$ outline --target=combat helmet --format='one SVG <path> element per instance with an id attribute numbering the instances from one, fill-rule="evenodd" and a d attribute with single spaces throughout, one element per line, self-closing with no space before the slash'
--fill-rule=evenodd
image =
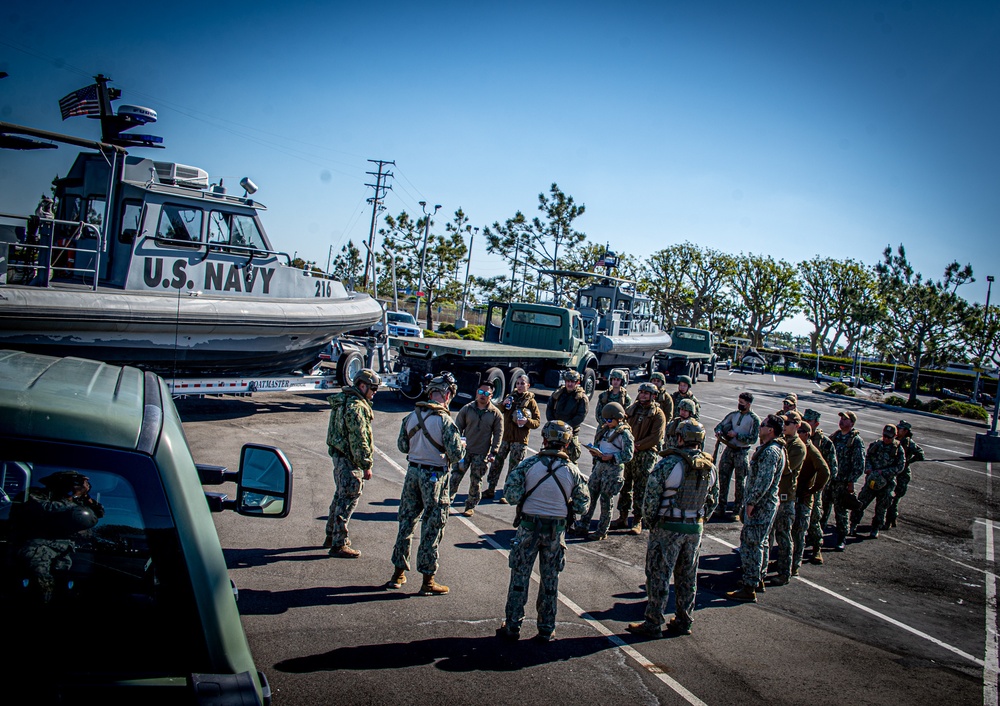
<path id="1" fill-rule="evenodd" d="M 626 413 L 623 407 L 618 402 L 611 402 L 601 407 L 601 414 L 604 419 L 623 419 L 626 417 Z"/>
<path id="2" fill-rule="evenodd" d="M 690 387 L 693 385 L 691 377 L 687 375 L 682 375 L 677 377 L 677 383 L 686 383 Z"/>
<path id="3" fill-rule="evenodd" d="M 565 372 L 563 376 L 564 380 L 568 381 L 572 381 L 579 382 L 582 378 L 581 374 L 578 371 L 572 370 Z"/>
<path id="4" fill-rule="evenodd" d="M 382 382 L 380 376 L 373 370 L 369 368 L 364 368 L 354 375 L 353 384 L 356 388 L 361 383 L 365 383 L 371 388 L 376 388 L 380 386 Z"/>
<path id="5" fill-rule="evenodd" d="M 608 377 L 609 381 L 616 378 L 622 380 L 623 383 L 627 381 L 627 377 L 625 371 L 619 368 L 616 368 L 611 370 Z"/>
<path id="6" fill-rule="evenodd" d="M 544 440 L 557 443 L 566 446 L 572 441 L 573 433 L 573 428 L 565 422 L 560 420 L 553 420 L 547 422 L 542 428 L 541 433 Z"/>
<path id="7" fill-rule="evenodd" d="M 653 372 L 650 376 L 650 382 L 659 381 L 665 384 L 666 383 L 666 379 L 665 375 L 661 372 Z"/>
<path id="8" fill-rule="evenodd" d="M 450 393 L 453 398 L 457 392 L 457 383 L 453 374 L 449 372 L 445 372 L 440 375 L 434 377 L 428 382 L 425 389 L 428 395 L 435 391 L 443 393 Z"/>
<path id="9" fill-rule="evenodd" d="M 677 435 L 681 437 L 686 446 L 700 446 L 704 441 L 706 433 L 705 428 L 701 423 L 694 419 L 686 419 L 679 423 L 676 430 Z"/>
<path id="10" fill-rule="evenodd" d="M 686 398 L 679 401 L 677 407 L 678 411 L 682 409 L 685 409 L 693 415 L 697 412 L 696 406 L 693 400 Z"/>
<path id="11" fill-rule="evenodd" d="M 640 384 L 638 388 L 638 392 L 646 392 L 651 393 L 654 397 L 658 391 L 655 385 L 651 382 L 645 382 Z"/>

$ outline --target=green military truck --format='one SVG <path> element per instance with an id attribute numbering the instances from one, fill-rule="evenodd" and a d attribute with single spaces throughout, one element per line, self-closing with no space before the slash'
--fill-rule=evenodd
<path id="1" fill-rule="evenodd" d="M 8 645 L 0 670 L 9 703 L 150 704 L 181 703 L 268 704 L 271 694 L 266 678 L 257 670 L 247 642 L 211 512 L 227 510 L 260 518 L 282 518 L 290 512 L 292 468 L 278 448 L 248 444 L 242 448 L 239 472 L 194 463 L 166 383 L 154 373 L 77 358 L 55 358 L 0 349 L 0 596 Z M 235 499 L 205 491 L 201 486 L 236 483 Z"/>
<path id="2" fill-rule="evenodd" d="M 478 385 L 487 380 L 494 384 L 494 400 L 502 399 L 506 392 L 513 389 L 513 380 L 526 373 L 534 384 L 554 388 L 559 386 L 563 373 L 574 369 L 581 374 L 583 389 L 591 397 L 598 381 L 598 360 L 584 339 L 583 321 L 579 311 L 558 306 L 541 304 L 489 302 L 484 341 L 429 338 L 418 339 L 398 338 L 397 374 L 388 379 L 387 384 L 411 399 L 420 397 L 426 377 L 449 371 L 457 378 L 460 395 L 469 395 Z"/>
<path id="3" fill-rule="evenodd" d="M 718 356 L 714 351 L 714 339 L 710 330 L 676 326 L 671 333 L 671 348 L 658 351 L 654 356 L 653 363 L 655 370 L 664 373 L 668 380 L 673 380 L 682 375 L 689 375 L 693 382 L 697 382 L 698 376 L 703 372 L 711 383 L 716 378 Z"/>

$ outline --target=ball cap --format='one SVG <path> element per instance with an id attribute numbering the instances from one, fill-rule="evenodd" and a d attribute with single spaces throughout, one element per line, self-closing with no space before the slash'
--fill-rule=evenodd
<path id="1" fill-rule="evenodd" d="M 908 422 L 904 420 L 902 420 L 896 425 L 899 429 L 908 431 L 912 429 L 912 425 Z"/>
<path id="2" fill-rule="evenodd" d="M 857 415 L 852 411 L 843 411 L 839 412 L 839 416 L 843 418 L 849 419 L 852 423 L 857 421 Z"/>
<path id="3" fill-rule="evenodd" d="M 793 404 L 797 404 L 797 395 L 794 393 L 790 393 L 784 398 L 783 402 L 787 402 Z"/>
<path id="4" fill-rule="evenodd" d="M 890 435 L 895 437 L 897 430 L 896 426 L 892 424 L 886 424 L 883 429 L 883 435 Z"/>
<path id="5" fill-rule="evenodd" d="M 812 409 L 808 408 L 804 410 L 803 419 L 807 421 L 819 421 L 821 416 L 819 412 Z"/>
<path id="6" fill-rule="evenodd" d="M 781 415 L 784 420 L 789 423 L 794 423 L 799 424 L 802 420 L 802 416 L 796 411 L 793 410 Z"/>

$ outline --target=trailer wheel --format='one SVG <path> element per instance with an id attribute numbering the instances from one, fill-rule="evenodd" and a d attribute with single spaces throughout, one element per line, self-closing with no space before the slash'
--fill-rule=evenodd
<path id="1" fill-rule="evenodd" d="M 342 387 L 352 386 L 354 377 L 364 366 L 364 360 L 360 353 L 352 350 L 341 355 L 337 362 L 337 378 Z"/>
<path id="2" fill-rule="evenodd" d="M 596 373 L 591 367 L 585 370 L 583 377 L 583 388 L 588 399 L 592 399 L 596 384 L 597 377 Z"/>
<path id="3" fill-rule="evenodd" d="M 508 385 L 507 390 L 511 392 L 515 391 L 515 382 L 517 378 L 527 373 L 521 367 L 516 367 L 510 370 L 508 378 Z M 502 399 L 503 396 L 497 396 L 494 392 L 494 401 L 498 401 Z"/>
<path id="4" fill-rule="evenodd" d="M 707 374 L 707 382 L 714 382 L 716 378 L 716 366 L 712 365 L 709 370 Z"/>
<path id="5" fill-rule="evenodd" d="M 498 368 L 494 367 L 487 370 L 483 377 L 483 381 L 492 383 L 493 387 L 493 400 L 499 400 L 503 398 L 506 392 L 504 373 Z"/>

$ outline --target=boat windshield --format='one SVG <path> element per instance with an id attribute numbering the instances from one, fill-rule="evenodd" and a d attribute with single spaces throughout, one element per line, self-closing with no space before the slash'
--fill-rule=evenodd
<path id="1" fill-rule="evenodd" d="M 212 211 L 209 220 L 209 243 L 227 244 L 263 250 L 268 249 L 256 222 L 252 216 L 218 211 Z"/>

